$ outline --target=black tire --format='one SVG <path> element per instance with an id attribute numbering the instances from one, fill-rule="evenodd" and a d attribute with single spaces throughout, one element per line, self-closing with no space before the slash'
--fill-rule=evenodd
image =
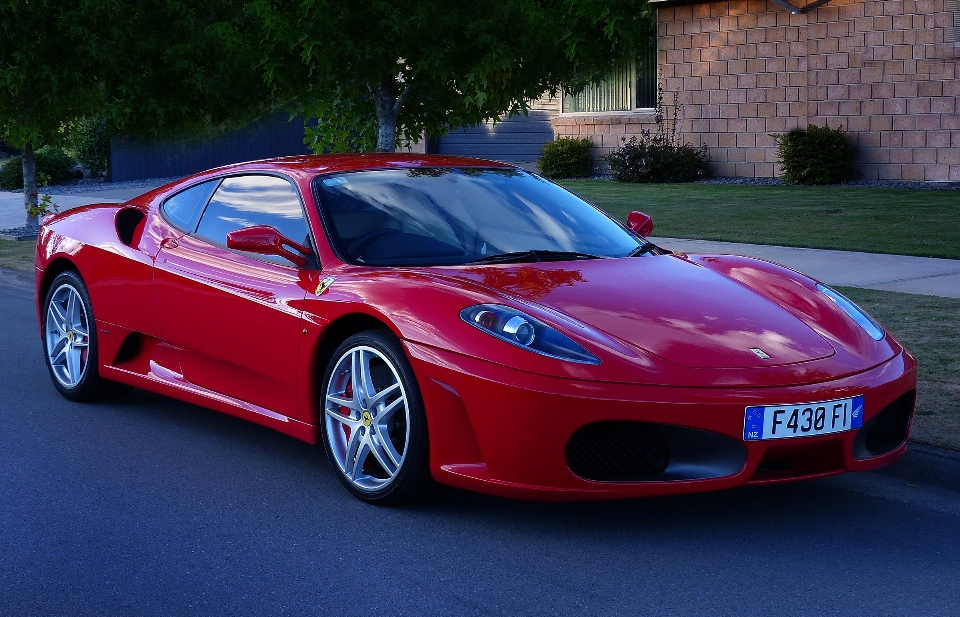
<path id="1" fill-rule="evenodd" d="M 415 376 L 399 340 L 388 330 L 371 330 L 351 336 L 338 347 L 325 370 L 320 390 L 321 411 L 320 428 L 324 448 L 332 468 L 348 491 L 365 502 L 380 505 L 395 505 L 420 500 L 434 487 L 429 468 L 429 452 L 427 422 L 421 395 Z M 373 394 L 365 387 L 359 395 L 354 394 L 353 360 L 368 358 L 363 374 L 368 375 Z M 341 405 L 327 400 L 330 391 L 336 396 L 354 406 Z M 399 465 L 395 465 L 396 455 L 400 456 Z M 355 449 L 351 456 L 351 443 Z"/>
<path id="2" fill-rule="evenodd" d="M 42 324 L 41 342 L 47 367 L 54 385 L 63 397 L 73 401 L 91 401 L 118 397 L 132 390 L 131 386 L 104 379 L 99 374 L 97 331 L 93 310 L 87 289 L 78 272 L 69 270 L 57 275 L 46 294 L 41 314 Z M 51 342 L 63 328 L 58 329 L 56 323 L 50 323 L 51 304 L 55 302 L 60 310 L 65 309 L 67 304 L 61 304 L 62 299 L 72 297 L 75 304 L 74 321 L 79 327 L 75 330 L 70 327 L 61 340 L 65 345 L 58 347 Z M 54 351 L 72 345 L 82 363 L 82 368 L 72 371 L 64 364 L 54 362 L 60 355 L 51 356 L 51 346 Z M 76 341 L 85 342 L 83 346 Z"/>

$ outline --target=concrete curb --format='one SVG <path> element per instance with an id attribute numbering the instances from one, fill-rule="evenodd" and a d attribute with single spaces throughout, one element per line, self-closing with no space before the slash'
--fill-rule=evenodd
<path id="1" fill-rule="evenodd" d="M 884 467 L 868 472 L 895 478 L 913 484 L 930 486 L 953 491 L 960 491 L 960 452 L 953 451 L 909 441 L 906 453 L 896 462 Z"/>
<path id="2" fill-rule="evenodd" d="M 35 280 L 33 272 L 26 272 L 0 267 L 0 285 L 5 285 L 33 291 L 35 287 Z"/>

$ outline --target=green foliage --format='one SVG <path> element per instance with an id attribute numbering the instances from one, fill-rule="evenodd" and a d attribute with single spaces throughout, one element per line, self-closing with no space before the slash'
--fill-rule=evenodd
<path id="1" fill-rule="evenodd" d="M 819 127 L 810 123 L 806 130 L 798 128 L 785 134 L 773 135 L 776 141 L 779 162 L 783 170 L 782 179 L 789 184 L 818 185 L 827 184 L 836 184 L 857 178 L 853 163 L 856 152 L 855 148 L 849 145 L 846 136 L 841 127 L 833 129 L 828 126 Z"/>
<path id="2" fill-rule="evenodd" d="M 69 147 L 67 152 L 75 158 L 92 176 L 96 177 L 106 172 L 109 152 L 107 125 L 106 118 L 102 117 L 85 118 L 69 123 L 66 129 L 69 135 Z"/>
<path id="3" fill-rule="evenodd" d="M 94 75 L 101 85 L 101 105 L 90 116 L 105 115 L 110 129 L 133 135 L 152 137 L 208 136 L 247 124 L 271 109 L 261 76 L 253 69 L 257 59 L 249 55 L 250 48 L 229 46 L 220 33 L 223 23 L 245 21 L 244 7 L 249 3 L 239 0 L 71 0 L 79 5 L 71 16 L 70 29 L 80 41 L 79 50 L 91 58 Z"/>
<path id="4" fill-rule="evenodd" d="M 672 183 L 691 182 L 711 176 L 706 148 L 702 146 L 698 149 L 687 143 L 683 143 L 676 134 L 676 121 L 679 110 L 675 93 L 672 107 L 674 115 L 669 120 L 664 110 L 662 89 L 658 89 L 658 94 L 656 118 L 657 130 L 655 134 L 647 129 L 642 130 L 639 137 L 622 138 L 623 145 L 605 156 L 611 169 L 614 180 L 622 182 L 643 183 Z"/>
<path id="5" fill-rule="evenodd" d="M 257 70 L 269 86 L 274 100 L 288 102 L 291 108 L 319 121 L 308 133 L 307 143 L 316 150 L 391 149 L 406 139 L 443 135 L 449 130 L 526 112 L 528 103 L 545 92 L 555 93 L 564 82 L 583 81 L 606 71 L 614 60 L 631 52 L 639 29 L 629 27 L 634 20 L 644 18 L 642 4 L 626 0 L 392 0 L 345 3 L 338 0 L 256 0 L 250 3 L 246 19 L 219 24 L 218 29 L 242 57 L 257 57 Z"/>
<path id="6" fill-rule="evenodd" d="M 71 22 L 81 0 L 32 0 L 28 2 L 12 0 L 0 0 L 0 141 L 21 149 L 28 143 L 62 145 L 64 137 L 60 129 L 65 120 L 83 115 L 95 106 L 100 93 L 100 85 L 91 77 L 92 57 L 84 51 L 83 43 L 76 36 Z"/>
<path id="7" fill-rule="evenodd" d="M 22 159 L 19 157 L 10 157 L 4 164 L 0 171 L 0 189 L 5 190 L 16 190 L 23 187 L 23 182 Z"/>
<path id="8" fill-rule="evenodd" d="M 35 155 L 37 174 L 37 186 L 46 186 L 65 183 L 75 178 L 73 168 L 76 162 L 61 150 L 57 148 L 47 146 L 37 151 Z M 0 172 L 0 189 L 7 190 L 17 190 L 23 188 L 23 170 L 21 157 L 13 157 L 6 162 Z"/>
<path id="9" fill-rule="evenodd" d="M 591 139 L 562 137 L 544 145 L 542 149 L 542 155 L 538 163 L 538 168 L 543 175 L 549 178 L 559 179 L 564 178 L 579 178 L 591 176 L 592 161 L 589 150 L 593 145 Z"/>

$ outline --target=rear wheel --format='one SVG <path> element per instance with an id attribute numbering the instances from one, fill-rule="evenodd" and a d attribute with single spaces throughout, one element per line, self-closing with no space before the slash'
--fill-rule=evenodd
<path id="1" fill-rule="evenodd" d="M 76 271 L 65 271 L 55 278 L 47 294 L 43 307 L 43 339 L 46 362 L 55 386 L 64 397 L 76 401 L 85 401 L 111 397 L 130 392 L 131 387 L 100 378 L 98 370 L 98 352 L 96 328 L 92 308 L 85 284 Z"/>
<path id="2" fill-rule="evenodd" d="M 385 505 L 410 501 L 422 496 L 432 483 L 428 466 L 428 442 L 425 413 L 415 377 L 399 341 L 388 330 L 375 330 L 351 336 L 336 350 L 324 376 L 321 395 L 323 404 L 322 436 L 327 455 L 340 480 L 351 493 L 368 502 Z"/>

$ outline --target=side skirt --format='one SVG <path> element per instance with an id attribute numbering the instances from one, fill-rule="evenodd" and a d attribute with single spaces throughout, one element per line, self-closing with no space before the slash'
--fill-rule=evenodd
<path id="1" fill-rule="evenodd" d="M 184 380 L 181 375 L 150 360 L 148 373 L 144 374 L 110 365 L 100 365 L 100 373 L 103 378 L 112 380 L 225 413 L 262 425 L 311 444 L 317 444 L 317 427 L 258 406 L 196 385 Z"/>

